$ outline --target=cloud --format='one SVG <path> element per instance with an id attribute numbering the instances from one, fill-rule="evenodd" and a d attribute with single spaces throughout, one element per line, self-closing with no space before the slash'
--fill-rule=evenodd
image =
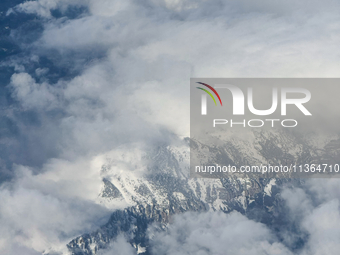
<path id="1" fill-rule="evenodd" d="M 21 53 L 5 62 L 12 71 L 7 89 L 8 95 L 3 116 L 9 124 L 2 129 L 0 143 L 4 168 L 13 168 L 14 179 L 2 186 L 0 196 L 3 205 L 0 210 L 0 251 L 7 254 L 35 254 L 51 248 L 62 250 L 71 238 L 97 226 L 108 211 L 94 202 L 101 185 L 100 169 L 106 155 L 116 155 L 117 166 L 130 170 L 131 165 L 120 155 L 130 152 L 138 158 L 138 151 L 162 143 L 170 144 L 179 137 L 189 136 L 189 77 L 334 77 L 338 75 L 339 19 L 337 11 L 339 3 L 332 0 L 320 1 L 216 1 L 173 0 L 125 1 L 91 0 L 87 1 L 39 0 L 21 3 L 7 14 L 20 22 L 22 13 L 38 15 L 41 27 L 28 26 L 11 31 L 11 38 L 21 46 Z M 269 229 L 238 214 L 224 215 L 216 213 L 178 215 L 168 232 L 155 237 L 154 244 L 164 254 L 190 254 L 203 247 L 202 254 L 212 252 L 224 254 L 224 249 L 229 249 L 234 254 L 263 254 L 290 254 L 289 249 L 275 239 Z M 339 190 L 337 182 L 321 180 L 316 183 L 308 182 L 307 192 L 301 189 L 285 190 L 282 195 L 290 209 L 290 217 L 311 235 L 306 245 L 306 254 L 320 254 L 325 248 L 317 239 L 323 240 L 332 249 L 338 248 L 336 244 L 327 242 L 326 237 L 332 240 L 331 233 L 337 237 L 338 219 L 337 211 Z M 112 248 L 112 252 L 120 251 L 132 254 L 128 244 L 120 238 Z M 85 7 L 85 11 L 70 18 L 65 14 L 71 6 Z M 40 31 L 33 42 L 24 43 L 22 37 L 36 30 Z M 317 222 L 318 216 L 328 227 L 327 216 L 334 221 L 334 227 L 324 228 Z M 52 13 L 60 10 L 60 17 Z"/>
<path id="2" fill-rule="evenodd" d="M 17 166 L 16 171 L 17 178 L 11 183 L 2 186 L 0 192 L 1 201 L 7 206 L 0 207 L 0 223 L 2 227 L 0 233 L 0 250 L 7 254 L 17 254 L 19 248 L 27 251 L 27 253 L 38 254 L 51 250 L 65 253 L 67 252 L 65 244 L 71 239 L 87 231 L 92 231 L 97 228 L 98 224 L 104 224 L 108 219 L 112 212 L 97 203 L 96 199 L 101 189 L 100 165 L 99 159 L 95 159 L 91 161 L 80 159 L 74 162 L 69 162 L 57 160 L 52 161 L 44 167 L 45 172 L 35 175 L 33 174 L 31 169 L 21 166 Z"/>
<path id="3" fill-rule="evenodd" d="M 303 188 L 285 188 L 280 195 L 284 201 L 280 206 L 286 206 L 288 210 L 283 211 L 287 226 L 276 226 L 275 232 L 271 225 L 265 225 L 251 220 L 237 212 L 226 214 L 219 212 L 194 213 L 190 212 L 174 216 L 166 231 L 159 230 L 156 225 L 149 227 L 150 245 L 152 254 L 162 254 L 166 255 L 179 254 L 200 254 L 204 255 L 215 254 L 289 254 L 308 255 L 335 254 L 339 248 L 340 226 L 339 193 L 324 192 L 324 188 L 334 190 L 339 188 L 339 180 L 324 180 L 316 179 L 307 181 Z M 319 196 L 328 196 L 333 194 L 326 199 L 317 200 Z M 298 239 L 300 248 L 296 246 Z M 279 229 L 280 235 L 276 234 Z"/>
<path id="4" fill-rule="evenodd" d="M 124 236 L 121 235 L 117 237 L 117 238 L 110 246 L 110 247 L 104 250 L 98 252 L 98 255 L 113 255 L 111 254 L 120 255 L 133 255 L 137 254 L 135 249 L 132 247 L 130 243 L 128 243 Z"/>
<path id="5" fill-rule="evenodd" d="M 46 83 L 38 84 L 35 81 L 29 74 L 25 73 L 20 73 L 12 75 L 10 85 L 13 89 L 13 94 L 12 92 L 13 97 L 19 101 L 24 108 L 29 109 L 35 108 L 47 110 L 56 106 L 53 105 L 56 104 L 56 95 L 54 95 L 55 91 L 50 85 Z"/>
<path id="6" fill-rule="evenodd" d="M 264 225 L 248 219 L 244 216 L 237 212 L 233 212 L 227 215 L 220 212 L 209 212 L 205 213 L 186 213 L 180 216 L 175 216 L 174 221 L 165 233 L 156 233 L 152 240 L 152 254 L 172 255 L 173 254 L 198 254 L 202 255 L 217 254 L 249 254 L 253 255 L 264 254 L 273 254 L 288 255 L 292 254 L 287 248 L 275 239 L 275 235 Z M 155 234 L 151 230 L 151 235 Z"/>
<path id="7" fill-rule="evenodd" d="M 302 254 L 331 254 L 335 253 L 339 250 L 340 246 L 337 241 L 340 237 L 340 221 L 339 204 L 339 200 L 333 200 L 328 202 L 321 205 L 313 210 L 313 212 L 304 219 L 303 224 L 304 227 L 308 232 L 310 234 L 309 239 Z"/>
<path id="8" fill-rule="evenodd" d="M 77 5 L 81 6 L 82 1 L 76 0 L 69 1 L 61 0 L 38 0 L 36 1 L 27 1 L 20 4 L 14 7 L 14 10 L 18 12 L 22 12 L 30 14 L 35 14 L 41 17 L 46 18 L 50 18 L 52 17 L 51 10 L 54 10 L 59 9 L 63 11 L 65 11 L 69 5 Z M 9 15 L 13 13 L 13 9 L 10 9 L 7 13 L 7 15 Z M 86 4 L 86 2 L 84 3 L 82 4 Z"/>
<path id="9" fill-rule="evenodd" d="M 340 236 L 340 220 L 339 205 L 340 193 L 338 192 L 339 180 L 335 179 L 313 179 L 307 180 L 303 189 L 297 188 L 290 188 L 283 191 L 282 195 L 289 209 L 288 213 L 288 217 L 291 221 L 295 221 L 296 225 L 299 229 L 307 234 L 307 238 L 303 247 L 298 254 L 305 255 L 331 254 L 336 252 L 339 248 L 338 239 Z"/>

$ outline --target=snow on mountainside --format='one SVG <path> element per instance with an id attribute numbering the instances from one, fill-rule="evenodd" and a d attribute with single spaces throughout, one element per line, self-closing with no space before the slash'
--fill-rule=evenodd
<path id="1" fill-rule="evenodd" d="M 172 215 L 189 211 L 220 210 L 226 212 L 236 210 L 245 214 L 250 218 L 263 222 L 269 222 L 273 225 L 282 223 L 277 218 L 281 211 L 279 191 L 283 185 L 299 185 L 300 180 L 280 179 L 262 179 L 256 176 L 240 179 L 240 178 L 216 179 L 189 178 L 189 139 L 185 138 L 181 143 L 174 146 L 163 145 L 153 149 L 144 151 L 139 149 L 122 151 L 120 154 L 108 155 L 106 164 L 102 166 L 103 188 L 98 198 L 99 202 L 110 208 L 120 203 L 125 209 L 114 211 L 108 223 L 92 233 L 85 234 L 72 240 L 67 246 L 72 254 L 96 254 L 98 250 L 106 248 L 122 232 L 126 234 L 131 244 L 143 254 L 149 254 L 149 238 L 147 234 L 147 228 L 152 223 L 159 224 L 159 228 L 165 228 L 171 219 Z M 265 131 L 267 132 L 253 132 L 247 139 L 241 140 L 229 136 L 226 147 L 218 148 L 229 161 L 236 164 L 254 164 L 259 162 L 284 163 L 287 158 L 295 162 L 303 161 L 315 158 L 322 158 L 330 154 L 338 156 L 340 145 L 338 137 L 316 138 L 312 141 L 311 137 L 297 137 L 291 133 Z"/>

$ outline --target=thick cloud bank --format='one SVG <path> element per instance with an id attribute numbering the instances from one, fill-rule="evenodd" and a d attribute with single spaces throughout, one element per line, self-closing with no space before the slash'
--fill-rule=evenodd
<path id="1" fill-rule="evenodd" d="M 276 240 L 274 235 L 269 231 L 265 225 L 251 221 L 239 213 L 234 212 L 228 215 L 223 213 L 211 212 L 198 214 L 194 213 L 187 213 L 182 216 L 176 217 L 173 224 L 170 226 L 168 231 L 155 236 L 153 240 L 153 254 L 171 255 L 180 254 L 178 255 L 197 254 L 203 255 L 218 254 L 233 254 L 238 255 L 243 254 L 258 255 L 256 254 L 284 255 L 288 255 L 292 254 L 289 250 Z"/>
<path id="2" fill-rule="evenodd" d="M 101 183 L 100 170 L 107 153 L 122 155 L 121 150 L 133 153 L 135 148 L 147 148 L 162 143 L 170 144 L 179 137 L 189 136 L 189 95 L 188 84 L 191 77 L 337 77 L 339 66 L 340 21 L 338 1 L 278 1 L 158 0 L 137 1 L 131 0 L 71 0 L 39 0 L 19 3 L 15 6 L 7 5 L 1 16 L 3 36 L 10 44 L 2 49 L 1 113 L 0 140 L 0 164 L 2 185 L 0 191 L 0 254 L 40 254 L 51 249 L 65 253 L 65 244 L 74 237 L 97 227 L 108 219 L 110 211 L 96 202 Z M 163 254 L 222 254 L 227 245 L 234 254 L 290 254 L 288 242 L 280 243 L 265 226 L 237 214 L 227 215 L 216 214 L 188 215 L 176 219 L 169 231 L 154 239 L 155 246 Z M 308 181 L 307 190 L 286 190 L 283 195 L 291 209 L 291 215 L 310 236 L 301 254 L 335 254 L 338 249 L 340 223 L 338 204 L 338 181 Z M 113 253 L 119 250 L 123 255 L 133 252 L 121 237 L 111 248 Z"/>
<path id="3" fill-rule="evenodd" d="M 208 255 L 219 254 L 272 254 L 289 255 L 293 254 L 306 255 L 336 254 L 339 250 L 340 226 L 340 206 L 339 180 L 312 180 L 307 182 L 303 188 L 285 188 L 281 194 L 284 204 L 289 209 L 285 212 L 290 224 L 296 228 L 291 231 L 287 231 L 281 235 L 281 240 L 278 240 L 277 236 L 269 226 L 250 220 L 239 213 L 233 212 L 227 215 L 220 212 L 194 213 L 187 213 L 175 216 L 173 221 L 166 232 L 159 232 L 156 227 L 149 229 L 153 254 L 161 254 L 168 255 L 179 254 L 183 255 L 194 254 Z M 306 237 L 303 247 L 297 249 L 292 246 L 293 242 L 302 236 Z"/>
<path id="4" fill-rule="evenodd" d="M 331 254 L 336 254 L 339 249 L 340 227 L 339 180 L 310 180 L 301 188 L 285 188 L 281 194 L 284 205 L 288 208 L 285 212 L 290 225 L 296 228 L 283 233 L 279 240 L 270 225 L 266 225 L 250 220 L 239 213 L 233 212 L 227 215 L 220 212 L 194 213 L 187 213 L 175 216 L 167 231 L 161 232 L 151 226 L 149 230 L 153 254 L 162 254 L 166 255 L 179 254 L 199 254 L 203 255 L 222 254 L 286 254 L 312 255 Z M 304 245 L 299 248 L 293 246 L 294 240 L 304 236 Z"/>

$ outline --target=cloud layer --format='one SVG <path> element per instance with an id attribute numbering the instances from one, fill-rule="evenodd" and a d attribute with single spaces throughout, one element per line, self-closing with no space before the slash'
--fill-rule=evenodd
<path id="1" fill-rule="evenodd" d="M 306 255 L 336 254 L 339 249 L 338 241 L 340 237 L 339 180 L 322 180 L 309 180 L 302 188 L 285 188 L 281 195 L 283 202 L 281 206 L 286 206 L 288 210 L 284 212 L 289 226 L 281 226 L 280 235 L 277 235 L 272 227 L 251 220 L 237 212 L 233 212 L 227 215 L 220 212 L 192 213 L 186 213 L 182 215 L 176 215 L 166 231 L 160 231 L 156 228 L 150 226 L 149 233 L 151 240 L 152 254 L 161 254 L 168 255 L 179 254 L 183 255 L 192 254 L 208 255 L 219 254 L 272 254 L 289 255 L 293 254 Z M 302 247 L 296 247 L 296 243 L 299 238 L 302 242 Z"/>
<path id="2" fill-rule="evenodd" d="M 127 1 L 89 0 L 85 1 L 39 0 L 23 2 L 7 11 L 7 18 L 17 20 L 19 24 L 11 29 L 9 37 L 20 49 L 20 53 L 5 58 L 1 66 L 8 71 L 8 82 L 2 89 L 7 96 L 2 101 L 0 148 L 2 152 L 0 162 L 1 174 L 11 180 L 1 185 L 0 197 L 3 205 L 0 210 L 0 251 L 7 254 L 38 254 L 51 248 L 64 252 L 65 243 L 73 237 L 98 226 L 110 213 L 95 201 L 100 189 L 101 180 L 100 171 L 103 155 L 109 152 L 120 152 L 122 146 L 129 148 L 154 146 L 160 143 L 171 143 L 177 137 L 189 136 L 189 77 L 337 77 L 339 66 L 338 52 L 340 21 L 338 14 L 339 1 L 292 1 L 278 2 L 268 1 L 169 0 Z M 192 221 L 193 215 L 179 217 L 167 234 L 163 234 L 165 241 L 155 239 L 155 247 L 169 247 L 163 254 L 190 254 L 203 244 L 206 248 L 202 254 L 212 251 L 223 253 L 226 244 L 233 248 L 233 254 L 259 254 L 264 251 L 270 254 L 290 254 L 288 248 L 271 238 L 270 230 L 239 215 L 205 214 L 198 216 L 198 224 Z M 311 235 L 303 254 L 329 254 L 338 247 L 331 236 L 338 236 L 338 197 L 332 193 L 337 190 L 337 181 L 312 181 L 309 188 L 319 200 L 317 207 L 304 191 L 293 190 L 282 193 L 295 216 L 301 219 L 301 226 Z M 187 242 L 177 240 L 182 224 L 193 230 L 184 237 Z M 239 239 L 232 236 L 229 228 L 239 231 Z M 244 231 L 251 243 L 240 242 Z M 116 250 L 125 242 L 119 239 L 112 249 Z M 219 244 L 222 237 L 234 242 Z M 129 246 L 124 247 L 127 255 L 131 253 Z M 215 230 L 216 224 L 224 227 Z"/>

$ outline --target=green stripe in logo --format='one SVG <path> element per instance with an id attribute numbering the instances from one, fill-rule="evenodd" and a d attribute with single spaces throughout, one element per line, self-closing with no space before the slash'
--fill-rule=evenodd
<path id="1" fill-rule="evenodd" d="M 215 104 L 216 106 L 217 104 L 213 96 L 210 92 L 205 89 L 198 87 L 197 88 L 202 90 L 209 94 L 213 100 Z"/>

